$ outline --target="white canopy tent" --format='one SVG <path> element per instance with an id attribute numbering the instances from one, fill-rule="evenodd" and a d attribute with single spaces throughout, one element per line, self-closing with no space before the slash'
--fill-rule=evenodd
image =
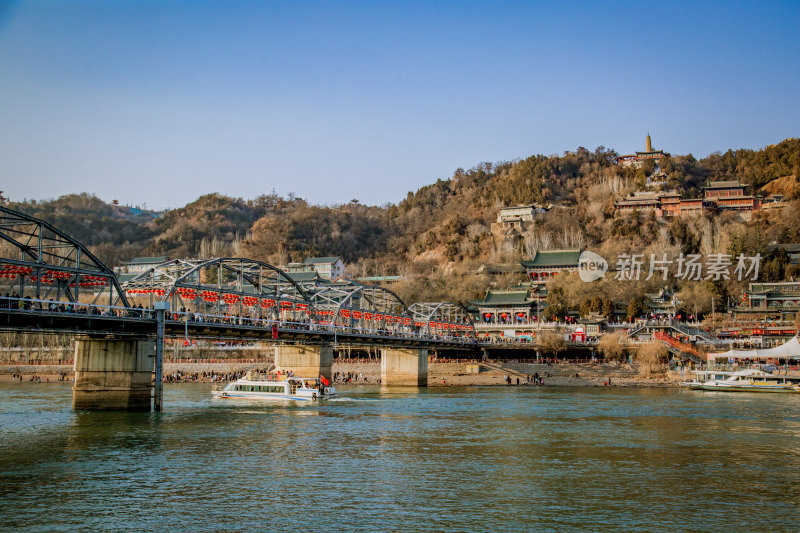
<path id="1" fill-rule="evenodd" d="M 748 359 L 752 360 L 785 359 L 800 359 L 800 342 L 797 336 L 794 337 L 782 345 L 766 349 L 742 350 L 730 350 L 723 353 L 719 353 L 709 354 L 709 363 L 712 359 L 721 360 L 731 360 Z"/>

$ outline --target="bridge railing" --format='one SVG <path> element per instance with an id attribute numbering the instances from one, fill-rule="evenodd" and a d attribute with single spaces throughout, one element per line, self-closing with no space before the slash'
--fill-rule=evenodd
<path id="1" fill-rule="evenodd" d="M 132 308 L 120 306 L 114 306 L 91 303 L 69 302 L 37 299 L 25 297 L 0 297 L 0 310 L 44 312 L 78 316 L 92 316 L 126 318 L 139 318 L 151 320 L 155 318 L 154 310 L 143 308 Z"/>
<path id="2" fill-rule="evenodd" d="M 417 340 L 437 340 L 470 344 L 474 342 L 472 338 L 462 335 L 433 334 L 422 331 L 417 331 L 406 329 L 371 328 L 360 326 L 354 326 L 336 325 L 332 331 L 329 324 L 307 320 L 299 321 L 231 315 L 200 314 L 192 312 L 178 311 L 179 312 L 168 312 L 167 319 L 180 323 L 196 325 L 210 324 L 229 325 L 269 331 L 274 325 L 281 330 L 304 331 L 326 333 L 333 332 L 339 334 L 370 335 L 372 336 L 402 338 Z"/>
<path id="3" fill-rule="evenodd" d="M 427 340 L 454 343 L 472 344 L 476 341 L 467 335 L 434 333 L 404 329 L 372 328 L 338 325 L 332 331 L 329 325 L 310 320 L 298 321 L 231 315 L 204 314 L 182 311 L 169 311 L 166 316 L 167 321 L 196 326 L 207 324 L 236 326 L 263 331 L 269 331 L 275 326 L 282 330 L 345 334 L 364 335 L 412 340 Z M 151 320 L 155 320 L 155 312 L 148 308 L 132 308 L 85 303 L 42 300 L 28 298 L 0 297 L 0 311 L 38 312 L 79 317 L 91 316 Z"/>

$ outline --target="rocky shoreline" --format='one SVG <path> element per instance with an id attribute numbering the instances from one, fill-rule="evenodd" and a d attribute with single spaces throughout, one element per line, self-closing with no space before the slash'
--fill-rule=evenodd
<path id="1" fill-rule="evenodd" d="M 548 364 L 520 363 L 494 361 L 480 364 L 455 362 L 444 363 L 430 362 L 428 370 L 428 386 L 481 386 L 506 385 L 506 376 L 510 377 L 513 384 L 526 384 L 529 376 L 542 376 L 544 386 L 584 387 L 591 386 L 658 387 L 678 387 L 681 377 L 679 373 L 669 372 L 663 367 L 656 368 L 649 374 L 633 365 L 616 363 L 570 363 Z M 191 381 L 210 382 L 212 374 L 223 375 L 268 368 L 272 365 L 271 361 L 265 360 L 260 362 L 168 363 L 164 365 L 164 376 L 179 374 Z M 72 365 L 2 365 L 0 369 L 0 382 L 12 382 L 12 374 L 22 374 L 22 383 L 30 382 L 32 376 L 36 375 L 42 383 L 72 380 Z M 356 377 L 363 377 L 362 383 L 378 383 L 380 379 L 380 361 L 362 361 L 334 362 L 332 372 L 338 376 L 350 374 L 353 382 L 359 382 Z"/>

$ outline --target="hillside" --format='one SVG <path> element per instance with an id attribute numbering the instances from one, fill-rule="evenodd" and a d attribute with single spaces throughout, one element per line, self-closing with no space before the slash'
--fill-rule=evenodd
<path id="1" fill-rule="evenodd" d="M 161 213 L 143 212 L 127 207 L 109 205 L 87 193 L 69 195 L 50 201 L 11 203 L 5 205 L 51 222 L 88 245 L 103 261 L 113 265 L 137 255 L 167 255 L 173 258 L 196 256 L 242 255 L 280 264 L 316 255 L 341 255 L 348 264 L 349 275 L 402 275 L 404 280 L 393 288 L 409 301 L 445 299 L 464 301 L 481 295 L 491 280 L 476 272 L 482 263 L 512 263 L 529 257 L 534 249 L 585 246 L 612 257 L 623 251 L 741 252 L 766 254 L 769 243 L 800 242 L 797 177 L 800 173 L 800 139 L 789 139 L 761 150 L 731 150 L 698 160 L 690 155 L 673 157 L 661 167 L 669 176 L 668 186 L 689 197 L 697 197 L 708 179 L 739 179 L 762 194 L 782 194 L 792 201 L 785 209 L 759 213 L 748 223 L 726 214 L 663 222 L 650 215 L 631 217 L 614 216 L 614 200 L 642 186 L 653 169 L 616 166 L 617 152 L 601 146 L 592 151 L 582 147 L 559 156 L 536 155 L 510 162 L 484 163 L 414 191 L 397 204 L 381 207 L 360 205 L 357 201 L 337 206 L 313 206 L 299 198 L 265 195 L 249 200 L 210 193 L 181 208 Z M 533 223 L 514 231 L 500 231 L 494 224 L 500 206 L 536 204 L 551 208 Z M 491 281 L 502 285 L 517 282 L 513 275 Z M 787 274 L 785 263 L 769 275 L 779 278 Z M 722 297 L 726 290 L 716 287 Z"/>
<path id="2" fill-rule="evenodd" d="M 94 196 L 86 193 L 66 195 L 51 201 L 38 202 L 34 200 L 19 203 L 11 202 L 5 203 L 7 207 L 47 221 L 89 247 L 91 251 L 108 264 L 113 265 L 140 253 L 153 238 L 155 234 L 152 228 L 153 221 L 158 219 L 159 214 L 129 207 L 108 204 Z"/>

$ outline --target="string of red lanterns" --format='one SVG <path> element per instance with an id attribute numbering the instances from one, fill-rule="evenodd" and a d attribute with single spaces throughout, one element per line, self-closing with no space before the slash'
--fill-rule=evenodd
<path id="1" fill-rule="evenodd" d="M 126 292 L 133 295 L 144 295 L 155 294 L 159 296 L 163 296 L 166 291 L 163 289 L 127 289 Z"/>

